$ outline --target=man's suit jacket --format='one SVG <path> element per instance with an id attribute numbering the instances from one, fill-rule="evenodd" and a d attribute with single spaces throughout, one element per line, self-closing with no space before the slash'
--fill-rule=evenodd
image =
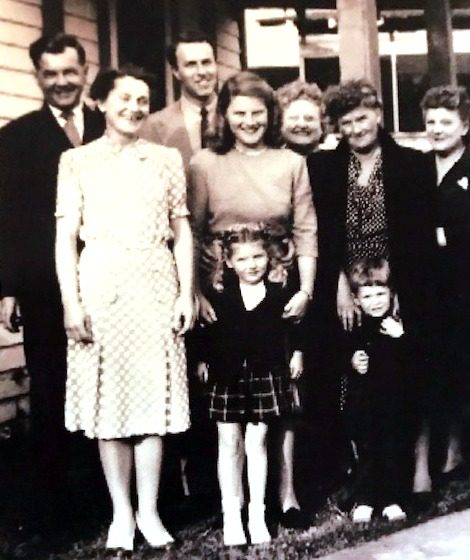
<path id="1" fill-rule="evenodd" d="M 55 211 L 58 164 L 61 154 L 73 146 L 46 104 L 41 109 L 27 114 L 5 125 L 0 131 L 0 278 L 3 296 L 23 296 L 42 295 L 46 297 L 49 292 L 56 293 L 58 288 L 55 271 L 54 249 L 55 241 Z M 84 106 L 84 143 L 93 140 L 104 134 L 104 122 L 101 114 Z"/>
<path id="2" fill-rule="evenodd" d="M 178 100 L 161 110 L 150 115 L 142 129 L 141 136 L 149 141 L 164 145 L 164 146 L 177 148 L 181 153 L 186 174 L 188 170 L 190 160 L 194 152 L 190 140 L 186 127 L 180 101 Z"/>

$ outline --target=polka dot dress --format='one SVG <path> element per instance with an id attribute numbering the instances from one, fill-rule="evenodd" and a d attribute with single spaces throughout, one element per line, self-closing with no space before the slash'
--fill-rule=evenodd
<path id="1" fill-rule="evenodd" d="M 369 257 L 378 257 L 389 258 L 387 223 L 384 188 L 383 183 L 382 158 L 379 154 L 369 178 L 367 185 L 359 185 L 358 180 L 361 170 L 361 166 L 357 157 L 353 153 L 350 158 L 348 169 L 348 186 L 346 220 L 347 247 L 346 252 L 346 267 L 350 267 L 358 259 Z"/>
<path id="2" fill-rule="evenodd" d="M 122 438 L 135 435 L 177 433 L 189 428 L 189 414 L 184 343 L 172 330 L 174 306 L 178 291 L 176 270 L 172 253 L 167 247 L 172 235 L 169 219 L 187 216 L 184 173 L 178 151 L 140 141 L 117 152 L 105 137 L 97 141 L 65 153 L 61 161 L 59 173 L 57 219 L 80 219 L 82 224 L 80 235 L 86 244 L 79 261 L 79 290 L 83 306 L 92 323 L 93 342 L 89 344 L 68 341 L 68 373 L 65 410 L 66 426 L 70 431 L 83 430 L 87 436 L 103 439 Z"/>

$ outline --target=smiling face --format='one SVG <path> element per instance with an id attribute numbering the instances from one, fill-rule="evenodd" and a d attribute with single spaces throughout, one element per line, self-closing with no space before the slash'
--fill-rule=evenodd
<path id="1" fill-rule="evenodd" d="M 464 147 L 464 142 L 463 138 L 467 133 L 469 128 L 469 124 L 461 119 L 459 112 L 456 110 L 452 110 L 442 107 L 430 108 L 426 110 L 424 116 L 426 132 L 433 149 L 436 153 L 445 156 L 457 151 Z"/>
<path id="2" fill-rule="evenodd" d="M 206 102 L 214 93 L 216 88 L 217 78 L 217 67 L 212 46 L 206 42 L 193 42 L 191 43 L 179 43 L 175 52 L 177 66 L 173 71 L 174 76 L 180 81 L 182 89 L 184 95 L 199 102 Z"/>
<path id="3" fill-rule="evenodd" d="M 125 76 L 116 79 L 113 88 L 104 101 L 99 102 L 99 108 L 104 112 L 107 126 L 107 132 L 115 136 L 131 139 L 136 137 L 144 121 L 149 113 L 149 87 L 144 81 L 130 76 Z"/>
<path id="4" fill-rule="evenodd" d="M 352 150 L 359 153 L 368 153 L 378 145 L 378 136 L 379 126 L 381 122 L 381 110 L 377 109 L 360 106 L 345 114 L 339 118 L 338 123 L 340 133 L 347 141 Z"/>
<path id="5" fill-rule="evenodd" d="M 391 298 L 392 296 L 390 288 L 386 286 L 380 286 L 376 285 L 374 286 L 360 286 L 357 293 L 356 302 L 360 307 L 365 315 L 376 318 L 380 318 L 387 314 L 391 306 Z"/>
<path id="6" fill-rule="evenodd" d="M 266 132 L 268 124 L 268 111 L 264 101 L 256 97 L 238 95 L 232 99 L 227 109 L 226 118 L 231 131 L 235 137 L 235 144 L 242 148 L 253 149 L 259 148 L 264 146 L 264 136 Z"/>
<path id="7" fill-rule="evenodd" d="M 72 47 L 66 47 L 62 53 L 43 53 L 40 58 L 39 62 L 39 66 L 36 71 L 36 78 L 39 86 L 43 93 L 46 103 L 61 110 L 70 110 L 77 106 L 80 101 L 81 95 L 85 84 L 87 71 L 87 66 L 80 63 L 77 51 Z"/>
<path id="8" fill-rule="evenodd" d="M 302 151 L 309 148 L 312 150 L 317 147 L 322 135 L 321 109 L 318 105 L 306 99 L 298 99 L 291 102 L 284 110 L 282 114 L 282 127 L 281 132 L 285 142 L 295 149 L 297 145 Z"/>
<path id="9" fill-rule="evenodd" d="M 253 241 L 255 242 L 233 243 L 230 248 L 230 256 L 227 260 L 227 265 L 235 271 L 241 283 L 245 284 L 254 285 L 262 281 L 266 273 L 268 265 L 268 255 L 263 245 L 262 241 Z"/>

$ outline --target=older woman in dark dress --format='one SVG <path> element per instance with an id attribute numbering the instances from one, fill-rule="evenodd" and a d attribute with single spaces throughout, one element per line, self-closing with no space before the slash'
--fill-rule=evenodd
<path id="1" fill-rule="evenodd" d="M 433 291 L 430 281 L 434 247 L 432 177 L 429 164 L 423 153 L 399 146 L 382 128 L 382 106 L 376 90 L 364 80 L 353 80 L 329 88 L 325 95 L 326 112 L 332 123 L 336 124 L 342 137 L 337 148 L 333 151 L 316 154 L 308 159 L 318 217 L 319 257 L 316 285 L 316 322 L 324 342 L 324 368 L 340 372 L 337 356 L 341 329 L 348 330 L 359 317 L 345 272 L 356 260 L 367 257 L 388 259 L 393 274 L 402 318 L 413 340 L 416 358 L 416 376 L 422 379 L 427 368 L 428 353 L 426 343 L 431 338 L 426 335 L 432 324 L 431 306 Z M 420 481 L 415 481 L 414 490 L 421 491 Z"/>

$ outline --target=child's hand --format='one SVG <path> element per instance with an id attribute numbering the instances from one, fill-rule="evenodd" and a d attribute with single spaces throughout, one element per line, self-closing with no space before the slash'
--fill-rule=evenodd
<path id="1" fill-rule="evenodd" d="M 303 372 L 304 363 L 303 362 L 303 353 L 297 350 L 293 352 L 292 357 L 290 361 L 290 371 L 291 379 L 295 380 L 299 379 Z"/>
<path id="2" fill-rule="evenodd" d="M 404 330 L 403 325 L 401 320 L 393 318 L 394 317 L 389 316 L 382 321 L 380 329 L 380 333 L 389 336 L 393 338 L 399 338 L 404 334 Z"/>
<path id="3" fill-rule="evenodd" d="M 196 374 L 198 378 L 201 383 L 207 383 L 209 375 L 209 367 L 207 363 L 205 362 L 199 362 L 197 366 L 196 373 Z"/>
<path id="4" fill-rule="evenodd" d="M 354 354 L 351 360 L 351 364 L 354 370 L 356 370 L 360 374 L 366 374 L 368 370 L 369 362 L 369 357 L 365 351 L 361 350 L 357 350 Z"/>

